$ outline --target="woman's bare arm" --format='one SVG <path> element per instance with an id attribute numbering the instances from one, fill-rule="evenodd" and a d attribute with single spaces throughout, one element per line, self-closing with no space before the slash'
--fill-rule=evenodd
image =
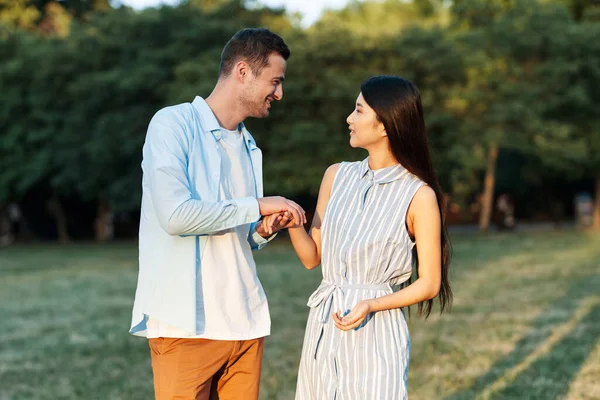
<path id="1" fill-rule="evenodd" d="M 308 269 L 312 269 L 321 264 L 321 230 L 322 220 L 327 204 L 329 200 L 335 176 L 340 164 L 334 164 L 327 169 L 325 173 L 320 187 L 317 204 L 311 227 L 308 234 L 303 226 L 291 227 L 288 230 L 294 249 L 303 265 Z"/>

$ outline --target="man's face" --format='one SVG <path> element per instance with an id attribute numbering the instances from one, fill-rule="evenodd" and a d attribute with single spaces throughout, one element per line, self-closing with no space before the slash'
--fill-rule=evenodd
<path id="1" fill-rule="evenodd" d="M 270 107 L 273 101 L 280 100 L 283 96 L 283 90 L 282 85 L 285 77 L 286 61 L 278 53 L 272 53 L 269 58 L 269 64 L 261 70 L 260 74 L 256 77 L 250 69 L 249 72 L 250 75 L 241 94 L 241 102 L 246 109 L 249 117 L 264 118 L 269 116 Z"/>

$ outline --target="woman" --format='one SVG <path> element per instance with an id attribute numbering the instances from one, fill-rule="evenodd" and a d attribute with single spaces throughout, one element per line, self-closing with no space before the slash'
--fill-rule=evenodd
<path id="1" fill-rule="evenodd" d="M 378 76 L 363 82 L 354 110 L 347 119 L 350 132 L 350 146 L 367 149 L 369 157 L 361 162 L 335 164 L 327 169 L 322 182 L 314 219 L 309 234 L 302 228 L 287 224 L 294 248 L 305 267 L 311 269 L 322 263 L 323 281 L 307 302 L 311 309 L 307 325 L 299 371 L 296 399 L 388 399 L 407 399 L 407 376 L 409 360 L 409 334 L 402 308 L 418 303 L 419 314 L 429 315 L 435 297 L 439 296 L 442 311 L 451 304 L 452 295 L 448 280 L 449 246 L 442 209 L 442 194 L 431 162 L 419 92 L 412 83 L 400 77 Z M 416 281 L 410 283 L 413 265 L 418 265 Z M 284 216 L 273 221 L 285 227 L 289 219 Z M 392 286 L 398 285 L 404 288 L 393 293 Z"/>

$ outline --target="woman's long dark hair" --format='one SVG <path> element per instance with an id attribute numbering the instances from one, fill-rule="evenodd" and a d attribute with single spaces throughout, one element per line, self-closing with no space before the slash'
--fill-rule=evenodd
<path id="1" fill-rule="evenodd" d="M 442 312 L 451 306 L 452 300 L 452 293 L 448 278 L 448 272 L 451 255 L 451 248 L 445 218 L 445 209 L 442 191 L 432 164 L 427 138 L 420 94 L 416 86 L 406 79 L 396 76 L 376 76 L 365 81 L 361 86 L 362 95 L 366 102 L 375 112 L 385 128 L 392 152 L 397 161 L 405 168 L 430 186 L 434 191 L 436 195 L 441 218 L 441 284 L 438 296 Z M 418 304 L 418 314 L 429 316 L 433 305 L 433 299 Z"/>

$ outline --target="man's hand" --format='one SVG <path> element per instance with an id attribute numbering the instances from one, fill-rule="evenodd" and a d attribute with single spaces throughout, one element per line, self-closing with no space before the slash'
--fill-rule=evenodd
<path id="1" fill-rule="evenodd" d="M 258 199 L 259 209 L 261 216 L 269 216 L 273 214 L 277 214 L 287 212 L 291 214 L 291 218 L 296 221 L 298 225 L 302 225 L 306 223 L 306 218 L 305 211 L 296 203 L 283 197 L 277 196 L 272 197 L 265 197 Z"/>

